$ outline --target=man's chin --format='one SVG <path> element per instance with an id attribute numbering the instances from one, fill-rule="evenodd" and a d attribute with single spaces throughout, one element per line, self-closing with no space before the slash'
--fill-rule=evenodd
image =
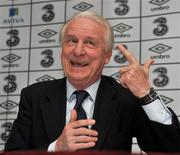
<path id="1" fill-rule="evenodd" d="M 88 77 L 84 78 L 86 77 L 67 77 L 70 83 L 77 89 L 83 89 L 87 87 L 89 82 L 88 79 Z"/>
<path id="2" fill-rule="evenodd" d="M 72 81 L 79 82 L 81 83 L 83 81 L 87 81 L 88 77 L 74 76 L 76 77 L 70 77 L 68 78 Z"/>
<path id="3" fill-rule="evenodd" d="M 82 74 L 88 71 L 89 68 L 87 66 L 85 67 L 72 67 L 71 70 L 71 74 Z"/>

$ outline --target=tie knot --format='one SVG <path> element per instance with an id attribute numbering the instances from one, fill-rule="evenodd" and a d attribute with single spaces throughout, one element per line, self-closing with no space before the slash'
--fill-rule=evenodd
<path id="1" fill-rule="evenodd" d="M 74 94 L 76 94 L 76 106 L 77 106 L 81 105 L 83 101 L 89 94 L 87 91 L 83 90 L 77 90 L 79 91 L 75 91 Z"/>

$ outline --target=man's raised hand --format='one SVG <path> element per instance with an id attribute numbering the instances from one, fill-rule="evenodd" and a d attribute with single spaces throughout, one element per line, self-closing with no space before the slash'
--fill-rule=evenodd
<path id="1" fill-rule="evenodd" d="M 127 60 L 129 64 L 129 65 L 125 67 L 121 67 L 120 70 L 120 82 L 123 86 L 127 88 L 136 96 L 140 98 L 144 96 L 149 88 L 150 88 L 149 79 L 149 71 L 151 64 L 153 64 L 154 61 L 150 59 L 151 60 L 146 61 L 143 66 L 141 66 L 138 60 L 134 57 L 132 53 L 131 53 L 122 45 L 118 45 L 117 47 L 121 53 L 123 55 L 124 55 Z"/>

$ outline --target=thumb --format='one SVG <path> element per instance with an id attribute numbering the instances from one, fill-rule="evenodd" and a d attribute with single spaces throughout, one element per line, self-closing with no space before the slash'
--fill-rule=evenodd
<path id="1" fill-rule="evenodd" d="M 70 120 L 69 123 L 71 123 L 77 120 L 77 113 L 75 109 L 72 109 L 71 114 Z"/>
<path id="2" fill-rule="evenodd" d="M 147 60 L 144 64 L 144 68 L 143 66 L 145 72 L 148 77 L 149 75 L 149 71 L 150 67 L 154 62 L 154 60 L 150 59 L 151 60 Z"/>

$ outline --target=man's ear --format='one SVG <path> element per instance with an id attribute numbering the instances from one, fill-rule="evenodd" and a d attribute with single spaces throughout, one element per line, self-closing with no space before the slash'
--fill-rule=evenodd
<path id="1" fill-rule="evenodd" d="M 105 64 L 108 64 L 112 55 L 112 51 L 106 51 L 105 56 Z"/>

